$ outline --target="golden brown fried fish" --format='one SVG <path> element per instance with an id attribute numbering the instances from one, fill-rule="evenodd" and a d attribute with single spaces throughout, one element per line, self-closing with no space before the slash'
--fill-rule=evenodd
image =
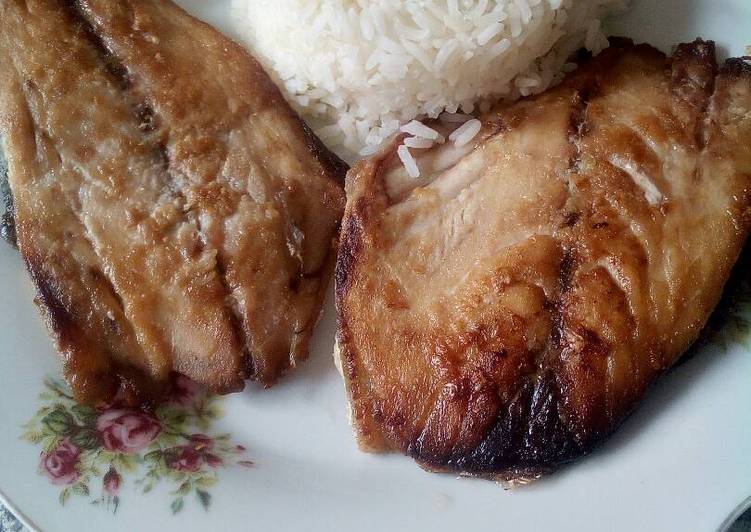
<path id="1" fill-rule="evenodd" d="M 8 161 L 19 247 L 38 290 L 39 302 L 65 359 L 65 372 L 80 400 L 109 400 L 121 386 L 136 396 L 157 396 L 172 371 L 180 372 L 218 392 L 238 390 L 247 376 L 269 385 L 305 355 L 333 264 L 333 245 L 344 203 L 341 181 L 346 166 L 328 153 L 295 114 L 256 61 L 234 43 L 167 0 L 1 0 L 0 5 L 0 134 Z"/>
<path id="2" fill-rule="evenodd" d="M 365 451 L 403 451 L 426 468 L 510 480 L 533 476 L 585 454 L 617 428 L 639 402 L 650 383 L 677 361 L 698 335 L 719 298 L 751 226 L 751 65 L 740 59 L 730 59 L 718 72 L 712 42 L 681 45 L 671 59 L 649 46 L 620 42 L 580 67 L 559 86 L 541 95 L 496 109 L 483 117 L 483 129 L 473 143 L 461 149 L 447 143 L 415 154 L 423 177 L 409 180 L 392 147 L 354 167 L 347 180 L 348 201 L 337 268 L 338 348 L 358 441 Z"/>

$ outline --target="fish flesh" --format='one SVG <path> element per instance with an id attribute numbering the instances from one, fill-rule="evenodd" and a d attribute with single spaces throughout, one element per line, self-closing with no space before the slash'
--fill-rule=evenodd
<path id="1" fill-rule="evenodd" d="M 343 181 L 346 165 L 327 151 L 286 102 L 260 65 L 243 48 L 167 0 L 0 0 L 0 136 L 7 161 L 18 245 L 38 292 L 37 301 L 63 356 L 66 376 L 80 400 L 91 403 L 106 402 L 119 395 L 134 403 L 160 397 L 175 371 L 217 392 L 240 390 L 248 377 L 268 386 L 305 357 L 333 268 L 335 245 L 344 204 Z"/>
<path id="2" fill-rule="evenodd" d="M 496 107 L 481 117 L 482 130 L 463 148 L 451 142 L 412 152 L 421 176 L 409 178 L 396 153 L 402 137 L 376 155 L 355 165 L 347 176 L 347 201 L 335 278 L 338 319 L 337 355 L 347 389 L 356 436 L 362 449 L 373 452 L 402 452 L 426 468 L 507 481 L 528 480 L 588 453 L 614 431 L 642 399 L 650 384 L 673 365 L 696 339 L 718 301 L 751 228 L 751 64 L 737 57 L 717 66 L 714 44 L 700 40 L 679 46 L 671 58 L 649 46 L 616 39 L 600 56 L 584 61 L 560 85 L 534 97 Z"/>
<path id="3" fill-rule="evenodd" d="M 333 265 L 334 244 L 344 204 L 342 181 L 347 166 L 327 151 L 291 109 L 258 63 L 242 48 L 171 3 L 163 0 L 81 1 L 46 0 L 0 1 L 0 70 L 0 132 L 8 162 L 19 247 L 39 292 L 38 300 L 65 359 L 65 372 L 81 400 L 101 401 L 124 389 L 134 396 L 154 396 L 175 370 L 218 392 L 240 389 L 246 376 L 270 386 L 287 369 L 304 359 Z"/>

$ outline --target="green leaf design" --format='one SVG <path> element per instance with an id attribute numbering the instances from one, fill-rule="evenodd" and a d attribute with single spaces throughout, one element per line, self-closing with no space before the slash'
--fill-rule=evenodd
<path id="1" fill-rule="evenodd" d="M 64 506 L 69 499 L 71 494 L 70 490 L 69 488 L 65 488 L 60 492 L 59 496 L 59 500 L 60 504 Z"/>
<path id="2" fill-rule="evenodd" d="M 49 453 L 53 451 L 58 445 L 61 439 L 56 435 L 52 434 L 45 434 L 41 442 L 43 451 L 45 453 Z"/>
<path id="3" fill-rule="evenodd" d="M 187 495 L 191 490 L 191 486 L 190 481 L 185 480 L 179 487 L 176 492 L 176 494 L 183 496 Z"/>
<path id="4" fill-rule="evenodd" d="M 173 515 L 176 514 L 182 510 L 184 505 L 184 501 L 183 497 L 179 497 L 173 501 L 170 507 L 172 511 Z"/>
<path id="5" fill-rule="evenodd" d="M 183 410 L 179 410 L 173 406 L 169 405 L 166 405 L 157 409 L 157 415 L 160 419 L 165 432 L 177 434 L 181 434 L 185 432 L 185 425 L 189 415 Z"/>
<path id="6" fill-rule="evenodd" d="M 163 459 L 163 453 L 161 449 L 160 449 L 149 452 L 143 457 L 145 462 L 157 462 Z"/>
<path id="7" fill-rule="evenodd" d="M 90 492 L 88 485 L 84 483 L 78 483 L 71 487 L 70 490 L 73 493 L 78 495 L 87 496 L 91 493 Z"/>
<path id="8" fill-rule="evenodd" d="M 137 471 L 139 464 L 142 462 L 143 458 L 135 454 L 112 454 L 111 463 L 117 467 L 117 469 L 127 472 L 133 472 Z"/>
<path id="9" fill-rule="evenodd" d="M 75 404 L 71 409 L 71 410 L 81 424 L 85 426 L 92 426 L 96 421 L 97 417 L 97 413 L 95 409 L 87 405 Z"/>
<path id="10" fill-rule="evenodd" d="M 71 402 L 75 402 L 73 398 L 66 390 L 66 385 L 62 381 L 48 377 L 45 379 L 44 384 L 48 389 L 53 394 L 55 398 L 60 399 L 67 400 Z"/>
<path id="11" fill-rule="evenodd" d="M 183 432 L 171 432 L 166 429 L 164 429 L 159 438 L 160 449 L 164 449 L 169 447 L 173 447 L 179 444 L 183 437 Z"/>
<path id="12" fill-rule="evenodd" d="M 86 428 L 78 431 L 71 438 L 71 442 L 82 450 L 93 450 L 99 448 L 101 444 L 99 433 L 95 430 Z"/>
<path id="13" fill-rule="evenodd" d="M 195 486 L 202 488 L 209 488 L 216 484 L 218 480 L 216 476 L 203 476 L 195 480 Z"/>
<path id="14" fill-rule="evenodd" d="M 43 418 L 41 422 L 45 429 L 54 434 L 61 436 L 66 436 L 72 433 L 77 427 L 75 420 L 71 414 L 66 411 L 63 407 L 58 407 Z"/>
<path id="15" fill-rule="evenodd" d="M 208 510 L 211 502 L 211 494 L 203 490 L 198 489 L 196 492 L 198 498 L 201 504 L 205 510 Z"/>
<path id="16" fill-rule="evenodd" d="M 38 431 L 28 430 L 22 434 L 22 439 L 26 440 L 33 444 L 38 444 L 43 441 L 45 437 L 43 433 Z"/>
<path id="17" fill-rule="evenodd" d="M 159 477 L 166 476 L 170 474 L 171 470 L 166 464 L 164 460 L 159 461 L 154 463 L 152 469 L 154 476 Z"/>

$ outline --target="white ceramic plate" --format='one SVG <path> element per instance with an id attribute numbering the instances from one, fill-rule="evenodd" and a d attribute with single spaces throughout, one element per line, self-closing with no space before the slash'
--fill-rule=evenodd
<path id="1" fill-rule="evenodd" d="M 357 450 L 347 422 L 344 391 L 331 359 L 334 325 L 333 306 L 329 300 L 313 346 L 311 360 L 270 391 L 251 386 L 242 394 L 206 402 L 202 397 L 181 396 L 188 409 L 202 414 L 181 421 L 177 405 L 164 408 L 156 419 L 115 411 L 94 413 L 74 408 L 62 390 L 50 389 L 43 381 L 60 376 L 60 365 L 32 302 L 34 295 L 19 256 L 7 246 L 0 247 L 0 493 L 27 525 L 47 531 L 66 530 L 299 530 L 314 531 L 455 530 L 562 531 L 714 531 L 751 490 L 751 342 L 709 347 L 673 371 L 652 390 L 642 407 L 600 451 L 558 473 L 522 489 L 508 491 L 493 483 L 425 473 L 406 457 L 365 455 Z M 724 54 L 740 55 L 751 41 L 751 0 L 640 0 L 628 15 L 614 24 L 616 32 L 664 47 L 699 36 L 717 40 Z M 228 22 L 228 1 L 183 0 L 183 4 L 194 13 L 222 27 Z M 52 432 L 67 433 L 72 443 L 43 451 Z"/>

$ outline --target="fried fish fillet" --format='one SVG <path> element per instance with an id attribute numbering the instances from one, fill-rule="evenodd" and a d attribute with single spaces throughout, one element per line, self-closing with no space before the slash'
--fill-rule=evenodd
<path id="1" fill-rule="evenodd" d="M 78 397 L 87 402 L 107 401 L 122 389 L 134 399 L 157 396 L 175 370 L 220 393 L 240 389 L 246 376 L 271 386 L 283 371 L 307 356 L 308 343 L 333 266 L 334 244 L 344 206 L 342 183 L 346 166 L 326 150 L 291 109 L 259 64 L 240 47 L 167 0 L 0 0 L 0 134 L 8 165 L 19 248 L 38 291 L 38 301 L 64 357 L 66 375 Z"/>
<path id="2" fill-rule="evenodd" d="M 623 41 L 584 64 L 557 87 L 538 96 L 498 108 L 483 117 L 482 133 L 463 149 L 449 143 L 415 154 L 422 178 L 407 178 L 392 147 L 352 168 L 346 183 L 348 199 L 337 266 L 338 352 L 359 445 L 366 451 L 397 451 L 413 457 L 426 469 L 509 480 L 533 477 L 583 455 L 612 433 L 638 404 L 650 384 L 676 362 L 697 337 L 718 300 L 751 227 L 751 66 L 742 59 L 730 59 L 718 70 L 713 43 L 700 41 L 679 46 L 672 59 L 648 46 Z"/>

